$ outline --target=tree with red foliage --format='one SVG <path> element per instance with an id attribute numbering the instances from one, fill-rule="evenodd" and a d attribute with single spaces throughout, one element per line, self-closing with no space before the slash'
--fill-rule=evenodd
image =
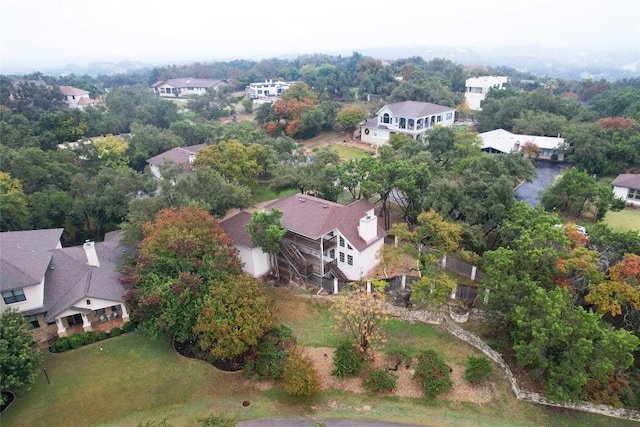
<path id="1" fill-rule="evenodd" d="M 607 118 L 602 118 L 597 121 L 598 125 L 603 129 L 608 130 L 614 130 L 627 129 L 639 123 L 637 120 L 631 118 L 621 117 L 609 117 Z"/>

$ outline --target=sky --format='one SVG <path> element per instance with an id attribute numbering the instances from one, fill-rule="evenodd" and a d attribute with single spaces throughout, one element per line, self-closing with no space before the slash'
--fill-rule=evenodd
<path id="1" fill-rule="evenodd" d="M 457 46 L 498 48 L 504 46 L 566 47 L 580 49 L 625 49 L 640 53 L 640 0 L 628 0 L 427 0 L 382 1 L 338 0 L 299 1 L 215 0 L 188 1 L 144 0 L 0 0 L 0 72 L 27 64 L 47 65 L 112 60 L 158 61 L 162 63 L 185 59 L 204 60 L 258 59 L 307 53 L 353 52 L 376 47 L 411 46 Z"/>

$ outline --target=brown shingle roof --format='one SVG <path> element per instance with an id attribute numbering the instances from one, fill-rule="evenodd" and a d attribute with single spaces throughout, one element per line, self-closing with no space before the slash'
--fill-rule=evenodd
<path id="1" fill-rule="evenodd" d="M 0 290 L 4 291 L 39 284 L 45 275 L 51 259 L 51 255 L 48 251 L 59 246 L 63 228 L 52 229 L 17 231 L 0 232 Z"/>
<path id="2" fill-rule="evenodd" d="M 207 147 L 207 144 L 200 144 L 196 145 L 183 147 L 176 147 L 153 157 L 147 160 L 149 164 L 156 166 L 162 165 L 166 160 L 177 164 L 182 164 L 185 173 L 190 171 L 190 164 L 189 159 L 190 155 L 199 153 L 198 152 L 202 149 Z"/>
<path id="3" fill-rule="evenodd" d="M 253 249 L 255 247 L 249 234 L 245 231 L 244 226 L 251 221 L 251 214 L 245 211 L 241 211 L 236 214 L 220 221 L 220 225 L 234 242 Z"/>
<path id="4" fill-rule="evenodd" d="M 88 97 L 89 92 L 85 90 L 77 88 L 70 86 L 59 86 L 60 91 L 66 96 L 80 96 L 87 95 Z"/>
<path id="5" fill-rule="evenodd" d="M 622 187 L 634 189 L 640 189 L 640 174 L 620 174 L 612 181 L 611 185 Z"/>

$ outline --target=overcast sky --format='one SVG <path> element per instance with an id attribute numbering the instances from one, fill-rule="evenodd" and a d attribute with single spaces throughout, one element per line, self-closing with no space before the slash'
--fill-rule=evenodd
<path id="1" fill-rule="evenodd" d="M 126 59 L 171 61 L 192 58 L 196 60 L 258 59 L 290 54 L 348 52 L 375 47 L 404 46 L 485 46 L 498 47 L 506 45 L 589 48 L 622 48 L 640 53 L 640 0 L 423 0 L 387 1 L 331 0 L 307 1 L 207 0 L 195 1 L 163 0 L 0 0 L 0 70 L 36 61 L 44 65 L 63 62 Z"/>

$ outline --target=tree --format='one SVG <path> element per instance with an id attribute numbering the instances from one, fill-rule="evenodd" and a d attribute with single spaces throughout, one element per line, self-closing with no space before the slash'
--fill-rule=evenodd
<path id="1" fill-rule="evenodd" d="M 346 332 L 354 342 L 359 350 L 369 357 L 373 357 L 371 350 L 384 341 L 384 332 L 381 326 L 389 319 L 390 311 L 385 305 L 382 294 L 378 291 L 373 289 L 371 293 L 361 286 L 337 299 L 332 309 L 334 313 L 334 330 L 341 332 Z"/>
<path id="2" fill-rule="evenodd" d="M 143 225 L 143 237 L 135 264 L 131 267 L 126 269 L 123 280 L 129 289 L 126 298 L 132 309 L 132 317 L 140 322 L 138 329 L 154 338 L 160 333 L 168 334 L 180 342 L 186 342 L 195 338 L 194 328 L 203 306 L 205 297 L 212 286 L 227 278 L 241 274 L 241 264 L 231 241 L 214 217 L 201 208 L 183 208 L 177 209 L 164 209 L 157 214 L 154 221 Z"/>
<path id="3" fill-rule="evenodd" d="M 620 315 L 629 310 L 640 310 L 640 255 L 632 254 L 626 254 L 622 260 L 609 269 L 609 278 L 599 283 L 594 284 L 589 287 L 589 292 L 585 299 L 587 303 L 594 304 L 601 313 L 608 313 L 612 316 Z"/>
<path id="4" fill-rule="evenodd" d="M 337 113 L 336 119 L 349 135 L 349 139 L 352 139 L 354 131 L 358 125 L 364 121 L 367 117 L 366 112 L 362 108 L 358 107 L 345 107 Z"/>
<path id="5" fill-rule="evenodd" d="M 27 204 L 27 198 L 24 193 L 20 181 L 12 178 L 10 174 L 5 172 L 0 172 L 0 231 L 23 230 L 29 228 L 30 222 L 30 213 Z"/>
<path id="6" fill-rule="evenodd" d="M 209 293 L 204 296 L 203 307 L 198 316 L 194 329 L 200 349 L 216 360 L 233 360 L 245 354 L 250 350 L 258 345 L 259 341 L 273 325 L 276 315 L 274 303 L 257 281 L 248 275 L 242 274 L 227 277 L 223 280 L 212 280 L 209 284 Z"/>
<path id="7" fill-rule="evenodd" d="M 245 229 L 250 236 L 254 245 L 258 246 L 269 255 L 270 265 L 271 271 L 275 270 L 275 275 L 279 280 L 279 269 L 277 259 L 277 255 L 280 250 L 281 240 L 287 230 L 281 225 L 282 212 L 277 209 L 273 209 L 269 212 L 257 211 L 252 212 L 251 222 L 245 225 Z"/>
<path id="8" fill-rule="evenodd" d="M 312 396 L 318 392 L 320 384 L 319 375 L 312 359 L 308 356 L 304 355 L 303 351 L 299 347 L 295 346 L 289 349 L 288 354 L 283 364 L 283 388 L 288 394 L 296 396 Z"/>
<path id="9" fill-rule="evenodd" d="M 27 322 L 24 316 L 16 310 L 9 308 L 0 315 L 0 390 L 14 390 L 27 388 L 35 381 L 36 375 L 35 369 L 43 360 L 42 352 L 37 347 L 34 341 Z M 0 403 L 4 403 L 4 396 L 1 396 Z"/>
<path id="10" fill-rule="evenodd" d="M 193 164 L 196 169 L 201 166 L 209 166 L 217 171 L 232 182 L 250 186 L 255 183 L 257 176 L 264 171 L 265 165 L 260 162 L 264 154 L 264 150 L 261 145 L 255 144 L 247 147 L 237 140 L 230 140 L 211 145 L 199 151 Z"/>

